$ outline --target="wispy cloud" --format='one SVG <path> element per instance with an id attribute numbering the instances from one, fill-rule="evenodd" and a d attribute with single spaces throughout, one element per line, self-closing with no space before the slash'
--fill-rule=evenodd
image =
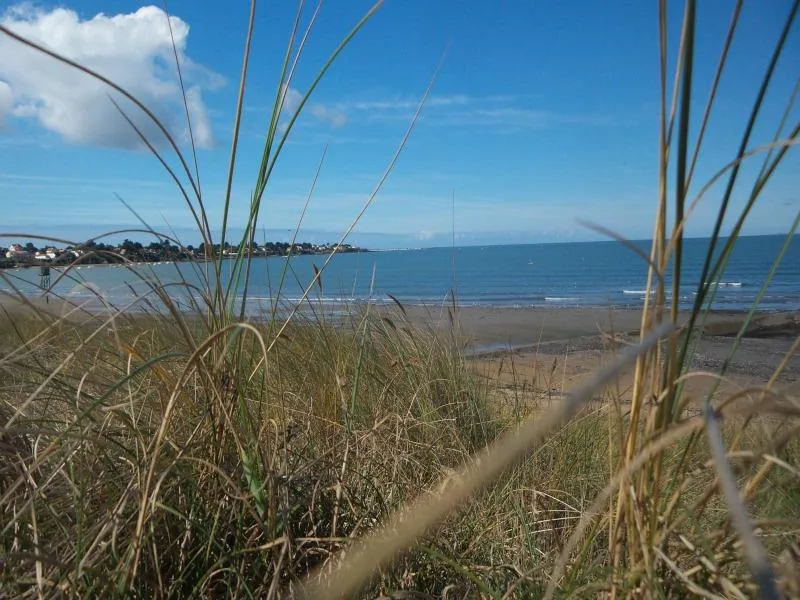
<path id="1" fill-rule="evenodd" d="M 615 120 L 609 116 L 586 114 L 572 114 L 540 109 L 515 107 L 508 106 L 495 108 L 477 108 L 470 110 L 444 112 L 434 115 L 427 120 L 428 124 L 442 126 L 483 127 L 500 127 L 522 129 L 539 129 L 571 124 L 602 126 L 616 124 Z"/>
<path id="2" fill-rule="evenodd" d="M 424 125 L 493 128 L 499 131 L 514 129 L 537 129 L 567 124 L 610 125 L 617 121 L 607 115 L 585 114 L 573 114 L 532 106 L 533 99 L 516 95 L 502 95 L 472 96 L 464 94 L 431 96 L 425 104 L 422 121 Z M 410 120 L 419 105 L 420 99 L 398 96 L 386 99 L 357 100 L 337 103 L 336 108 L 353 117 L 353 121 L 361 120 L 371 123 L 389 123 Z"/>
<path id="3" fill-rule="evenodd" d="M 333 128 L 338 128 L 342 127 L 347 123 L 348 119 L 346 114 L 338 109 L 320 104 L 312 104 L 309 108 L 309 113 L 317 119 L 328 124 Z"/>
<path id="4" fill-rule="evenodd" d="M 343 111 L 393 111 L 415 109 L 419 106 L 420 99 L 395 97 L 391 99 L 382 99 L 362 101 L 342 102 L 338 103 L 337 107 Z M 476 100 L 462 94 L 448 96 L 433 96 L 428 99 L 426 106 L 433 107 L 466 105 Z"/>
<path id="5" fill-rule="evenodd" d="M 307 113 L 319 121 L 333 128 L 338 128 L 344 126 L 347 122 L 347 116 L 344 111 L 332 106 L 316 102 L 311 102 L 306 107 Z M 298 90 L 290 87 L 286 92 L 284 104 L 284 112 L 288 115 L 293 114 L 300 105 L 304 95 Z"/>
<path id="6" fill-rule="evenodd" d="M 27 188 L 33 185 L 46 186 L 86 186 L 115 188 L 120 187 L 125 189 L 132 187 L 152 188 L 156 187 L 173 188 L 173 184 L 166 181 L 135 179 L 112 178 L 52 176 L 48 175 L 28 175 L 0 172 L 0 184 L 11 187 L 16 186 Z"/>
<path id="7" fill-rule="evenodd" d="M 424 107 L 421 124 L 430 126 L 479 127 L 499 132 L 539 129 L 571 124 L 595 126 L 615 125 L 618 121 L 609 115 L 595 114 L 574 114 L 532 106 L 533 98 L 516 95 L 500 95 L 472 96 L 464 94 L 430 96 Z M 412 119 L 420 103 L 420 98 L 399 95 L 386 98 L 373 98 L 331 102 L 309 102 L 304 109 L 314 123 L 333 129 L 339 129 L 349 125 L 388 125 L 406 123 Z M 286 94 L 284 109 L 284 119 L 295 112 L 301 101 L 303 94 L 291 87 Z M 250 106 L 247 110 L 268 112 L 272 107 Z"/>
<path id="8" fill-rule="evenodd" d="M 347 124 L 348 118 L 347 113 L 336 105 L 313 101 L 309 101 L 304 108 L 304 114 L 310 115 L 316 122 L 334 129 L 340 128 Z M 298 108 L 303 98 L 304 94 L 295 88 L 289 87 L 285 92 L 282 110 L 282 117 L 285 125 Z M 263 105 L 247 105 L 245 111 L 257 113 L 271 113 L 274 107 Z"/>

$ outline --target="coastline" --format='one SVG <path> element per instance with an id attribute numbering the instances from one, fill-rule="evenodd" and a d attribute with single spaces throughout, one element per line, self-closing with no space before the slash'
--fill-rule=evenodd
<path id="1" fill-rule="evenodd" d="M 406 322 L 415 327 L 424 327 L 438 334 L 449 333 L 452 327 L 457 336 L 470 350 L 472 355 L 477 356 L 517 352 L 584 339 L 614 336 L 636 336 L 641 326 L 642 310 L 635 307 L 546 307 L 468 306 L 457 306 L 454 312 L 451 304 L 441 303 L 422 305 L 401 305 L 387 304 L 369 305 L 369 309 L 384 317 Z M 755 311 L 744 337 L 780 338 L 800 335 L 800 310 L 794 311 Z M 56 314 L 63 314 L 75 308 L 84 313 L 103 314 L 93 305 L 51 295 L 47 301 L 43 295 L 26 296 L 24 301 L 10 293 L 0 293 L 0 306 L 11 315 L 34 308 Z M 721 310 L 709 312 L 702 325 L 705 335 L 728 337 L 734 336 L 740 329 L 748 313 L 744 310 Z M 331 304 L 333 310 L 354 314 L 365 309 L 366 303 L 355 302 L 349 305 Z M 685 310 L 679 313 L 678 324 L 684 325 L 690 312 Z"/>
<path id="2" fill-rule="evenodd" d="M 105 260 L 89 261 L 52 259 L 26 259 L 22 260 L 10 258 L 0 259 L 0 270 L 37 269 L 43 266 L 58 268 L 66 268 L 72 265 L 81 267 L 98 266 L 153 265 L 180 263 L 202 263 L 213 262 L 217 260 L 235 260 L 238 254 L 230 253 L 215 257 L 209 257 L 198 255 L 194 255 L 190 257 L 171 256 L 164 256 L 157 259 L 145 259 L 138 257 L 131 258 L 120 254 L 118 260 Z M 290 256 L 326 256 L 331 254 L 331 250 L 296 251 Z M 347 249 L 335 250 L 336 254 L 370 253 L 376 251 L 366 248 L 352 247 Z M 268 253 L 254 253 L 251 258 L 285 258 L 288 253 L 270 252 Z"/>

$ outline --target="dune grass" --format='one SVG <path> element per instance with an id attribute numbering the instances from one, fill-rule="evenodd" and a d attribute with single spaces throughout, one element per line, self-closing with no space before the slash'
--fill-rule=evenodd
<path id="1" fill-rule="evenodd" d="M 208 382 L 200 371 L 187 376 L 185 365 L 193 352 L 170 322 L 154 317 L 116 323 L 71 323 L 18 316 L 3 321 L 3 504 L 4 592 L 14 596 L 34 585 L 49 594 L 61 590 L 104 597 L 131 592 L 144 597 L 227 591 L 263 596 L 271 584 L 278 590 L 322 562 L 360 532 L 370 530 L 388 510 L 431 484 L 487 442 L 495 425 L 462 360 L 428 335 L 413 336 L 372 317 L 361 320 L 357 328 L 299 324 L 288 327 L 246 391 L 230 382 Z"/>
<path id="2" fill-rule="evenodd" d="M 147 299 L 133 298 L 132 306 L 88 315 L 74 306 L 65 318 L 21 297 L 22 308 L 0 313 L 0 588 L 4 597 L 442 597 L 737 597 L 797 595 L 800 459 L 797 399 L 781 392 L 779 371 L 762 387 L 734 396 L 693 398 L 683 390 L 695 344 L 732 247 L 751 208 L 797 138 L 799 127 L 788 122 L 795 98 L 787 99 L 786 116 L 774 138 L 755 150 L 751 137 L 771 75 L 799 9 L 795 1 L 755 99 L 739 151 L 715 178 L 726 183 L 703 279 L 687 326 L 676 329 L 684 223 L 709 190 L 691 181 L 718 88 L 715 78 L 696 139 L 691 133 L 696 3 L 687 0 L 673 91 L 667 83 L 666 1 L 660 2 L 662 112 L 657 208 L 640 343 L 624 349 L 608 347 L 609 362 L 586 383 L 547 407 L 524 402 L 501 407 L 493 382 L 478 378 L 461 351 L 455 305 L 449 309 L 455 324 L 447 336 L 410 324 L 400 304 L 391 313 L 357 306 L 346 319 L 330 320 L 311 299 L 333 255 L 326 258 L 299 303 L 259 321 L 245 319 L 250 258 L 242 251 L 226 274 L 220 257 L 195 266 L 201 286 L 184 285 L 195 309 L 189 314 L 174 303 L 172 288 L 136 269 L 149 288 Z M 286 91 L 319 13 L 316 8 L 305 31 L 300 30 L 302 3 L 286 51 L 241 247 L 254 240 L 262 198 L 284 143 L 312 90 L 379 5 L 367 13 L 324 65 L 285 128 L 281 126 Z M 140 137 L 178 186 L 207 246 L 215 241 L 196 167 L 163 127 L 164 145 Z M 228 234 L 231 187 L 255 16 L 254 2 L 246 41 L 220 244 Z M 742 162 L 764 156 L 763 168 L 738 215 L 727 214 Z M 418 113 L 343 241 L 381 188 L 413 129 Z M 635 366 L 634 390 L 624 402 L 612 384 L 623 368 Z M 120 113 L 139 132 L 127 110 L 147 109 L 125 91 L 113 86 Z M 37 49 L 89 76 L 104 78 L 44 48 Z M 732 218 L 731 240 L 719 249 L 718 237 Z M 742 2 L 735 6 L 728 38 L 734 39 Z M 36 47 L 4 28 L 0 33 Z M 727 43 L 718 71 L 726 69 Z"/>
<path id="3" fill-rule="evenodd" d="M 511 433 L 530 415 L 545 420 L 548 407 L 525 404 L 513 413 L 492 404 L 492 384 L 478 379 L 450 341 L 403 323 L 400 313 L 388 321 L 371 315 L 337 326 L 298 321 L 289 325 L 242 397 L 222 402 L 223 386 L 210 384 L 199 371 L 187 378 L 185 366 L 192 351 L 169 320 L 154 316 L 77 323 L 19 314 L 2 321 L 3 468 L 0 480 L 4 513 L 4 596 L 23 595 L 38 588 L 45 595 L 181 597 L 191 595 L 283 596 L 319 566 L 335 571 L 344 551 L 425 489 L 439 498 L 460 485 L 458 470 L 489 442 Z M 432 594 L 542 596 L 558 556 L 573 538 L 578 547 L 560 583 L 560 597 L 593 596 L 613 583 L 608 482 L 618 474 L 625 420 L 613 410 L 614 394 L 582 411 L 493 484 L 479 491 L 368 580 L 366 597 L 408 588 Z M 713 491 L 717 474 L 705 445 L 682 442 L 665 445 L 660 460 L 669 474 L 680 474 L 664 493 L 675 505 L 659 551 L 665 555 L 657 577 L 664 590 L 693 590 L 692 585 L 725 595 L 725 585 L 752 592 L 723 500 Z M 725 439 L 736 440 L 735 464 L 740 481 L 754 478 L 765 465 L 798 465 L 800 446 L 793 426 L 785 420 L 754 418 L 743 408 L 726 424 Z M 749 512 L 769 538 L 770 551 L 780 553 L 794 528 L 800 481 L 788 468 L 777 468 L 756 485 Z M 676 424 L 677 442 L 703 430 L 703 418 L 695 416 Z M 632 589 L 639 582 L 622 580 L 618 586 Z M 575 538 L 577 524 L 594 517 Z"/>

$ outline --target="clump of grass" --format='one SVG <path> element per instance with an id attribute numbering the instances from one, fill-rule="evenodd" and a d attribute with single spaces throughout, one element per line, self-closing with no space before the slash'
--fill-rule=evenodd
<path id="1" fill-rule="evenodd" d="M 762 171 L 723 249 L 717 243 L 741 162 L 754 155 L 749 140 L 774 68 L 799 7 L 795 2 L 757 97 L 738 155 L 717 177 L 729 179 L 688 327 L 675 329 L 681 285 L 683 227 L 691 212 L 692 179 L 703 136 L 690 144 L 696 3 L 687 0 L 672 105 L 667 100 L 666 2 L 660 2 L 662 109 L 658 205 L 640 344 L 621 350 L 589 381 L 550 406 L 496 407 L 491 383 L 478 379 L 459 350 L 457 327 L 446 337 L 410 324 L 401 305 L 389 313 L 365 306 L 336 321 L 308 299 L 323 277 L 331 254 L 308 284 L 302 302 L 259 321 L 245 319 L 251 258 L 243 252 L 225 268 L 219 256 L 191 267 L 200 283 L 179 282 L 192 311 L 186 313 L 172 297 L 176 287 L 136 270 L 147 288 L 128 305 L 93 314 L 66 303 L 67 316 L 55 315 L 18 294 L 25 308 L 0 314 L 0 580 L 5 596 L 180 597 L 192 595 L 282 597 L 317 593 L 321 597 L 393 595 L 398 589 L 442 597 L 686 597 L 741 597 L 795 593 L 790 538 L 797 527 L 800 451 L 796 401 L 779 390 L 779 373 L 763 388 L 732 397 L 691 398 L 684 389 L 695 343 L 732 246 L 753 204 L 797 137 L 798 127 L 784 131 L 793 104 L 768 150 Z M 282 147 L 308 96 L 283 130 L 279 125 L 285 94 L 319 11 L 313 12 L 308 31 L 300 32 L 301 4 L 283 63 L 241 248 L 254 240 L 263 197 Z M 163 127 L 172 163 L 157 144 L 140 137 L 177 185 L 207 247 L 214 241 L 197 172 Z M 227 237 L 231 187 L 255 14 L 254 2 L 246 42 L 220 244 Z M 628 365 L 636 368 L 629 405 L 608 384 Z M 40 46 L 39 50 L 106 83 L 140 110 L 147 108 L 110 81 Z M 310 88 L 310 93 L 374 8 L 333 52 Z M 700 130 L 704 133 L 718 87 L 715 79 Z M 363 210 L 369 205 L 397 159 L 396 153 Z M 742 3 L 736 4 L 729 36 L 733 39 Z M 4 28 L 0 32 L 35 47 Z M 137 127 L 119 103 L 122 118 Z M 587 407 L 601 393 L 606 402 Z M 718 71 L 725 69 L 726 43 Z"/>
<path id="2" fill-rule="evenodd" d="M 325 561 L 353 537 L 372 529 L 391 509 L 432 484 L 488 440 L 491 416 L 473 387 L 468 366 L 451 355 L 449 346 L 419 332 L 396 330 L 374 317 L 359 318 L 357 328 L 293 322 L 252 375 L 253 383 L 232 402 L 198 372 L 187 377 L 186 366 L 192 354 L 175 326 L 154 317 L 114 326 L 113 335 L 93 336 L 94 324 L 43 321 L 3 317 L 2 399 L 4 403 L 3 504 L 4 589 L 12 596 L 37 587 L 42 593 L 161 596 L 216 593 L 275 595 Z M 38 340 L 31 350 L 19 352 L 30 338 Z M 267 325 L 258 325 L 252 334 L 264 333 Z"/>

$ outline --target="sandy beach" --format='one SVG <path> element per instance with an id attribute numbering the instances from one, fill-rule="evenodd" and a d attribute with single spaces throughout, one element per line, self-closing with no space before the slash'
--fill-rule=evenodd
<path id="1" fill-rule="evenodd" d="M 444 306 L 404 306 L 405 317 L 412 325 L 428 328 L 443 335 L 455 328 L 478 372 L 512 388 L 536 389 L 539 394 L 559 393 L 577 384 L 611 356 L 614 344 L 636 343 L 641 323 L 641 311 L 634 309 L 458 307 L 451 322 L 451 307 Z M 738 386 L 764 385 L 789 353 L 800 335 L 800 313 L 763 313 L 755 316 L 726 370 L 731 382 Z M 693 360 L 693 370 L 717 372 L 728 358 L 735 337 L 746 315 L 734 312 L 716 312 L 707 317 Z M 90 320 L 92 314 L 53 297 L 47 304 L 42 298 L 31 299 L 29 306 L 8 295 L 0 295 L 0 308 L 8 315 L 31 313 L 33 307 L 57 317 L 69 314 L 71 320 Z M 800 356 L 791 356 L 777 381 L 784 389 L 800 389 Z M 399 307 L 380 307 L 381 314 L 402 320 Z M 631 385 L 631 372 L 622 375 L 620 386 L 623 391 Z M 689 387 L 701 391 L 711 380 L 707 377 L 705 382 L 692 381 Z M 681 314 L 678 322 L 685 322 L 687 314 Z"/>
<path id="2" fill-rule="evenodd" d="M 45 314 L 57 319 L 65 318 L 73 322 L 83 322 L 91 320 L 96 317 L 97 313 L 90 310 L 86 306 L 59 298 L 51 295 L 48 299 L 42 296 L 27 297 L 23 300 L 16 296 L 0 292 L 0 320 L 7 314 L 11 318 L 21 315 L 32 316 Z"/>
<path id="3" fill-rule="evenodd" d="M 458 307 L 455 320 L 460 333 L 477 355 L 536 347 L 553 347 L 555 342 L 574 342 L 579 339 L 586 343 L 595 338 L 601 339 L 604 334 L 636 335 L 641 326 L 641 311 L 637 309 L 552 308 Z M 800 313 L 762 313 L 754 316 L 748 330 L 748 337 L 794 338 L 800 331 Z M 450 329 L 450 318 L 447 306 L 410 306 L 405 308 L 408 319 L 414 324 L 425 324 L 442 333 Z M 704 330 L 711 336 L 733 336 L 739 330 L 746 315 L 740 312 L 716 312 L 709 315 L 704 324 Z M 681 313 L 678 320 L 681 325 L 686 322 L 688 313 Z"/>
<path id="4" fill-rule="evenodd" d="M 541 397 L 551 397 L 571 388 L 590 375 L 613 354 L 612 335 L 617 344 L 636 343 L 641 323 L 641 311 L 630 309 L 559 308 L 555 309 L 462 307 L 456 311 L 454 320 L 478 372 L 499 382 L 510 390 L 526 389 Z M 763 313 L 754 316 L 727 368 L 727 378 L 720 391 L 766 384 L 786 356 L 791 353 L 800 333 L 800 313 Z M 719 312 L 708 316 L 695 352 L 692 366 L 694 371 L 717 372 L 728 358 L 735 338 L 746 317 L 745 313 Z M 447 307 L 406 307 L 408 318 L 412 323 L 428 326 L 439 332 L 449 331 L 450 321 Z M 800 390 L 800 356 L 791 356 L 776 383 L 787 391 Z M 688 393 L 702 394 L 712 385 L 713 378 L 698 375 L 687 382 Z M 620 377 L 618 389 L 623 398 L 632 384 L 632 370 Z M 687 314 L 681 314 L 678 321 L 684 324 Z"/>

